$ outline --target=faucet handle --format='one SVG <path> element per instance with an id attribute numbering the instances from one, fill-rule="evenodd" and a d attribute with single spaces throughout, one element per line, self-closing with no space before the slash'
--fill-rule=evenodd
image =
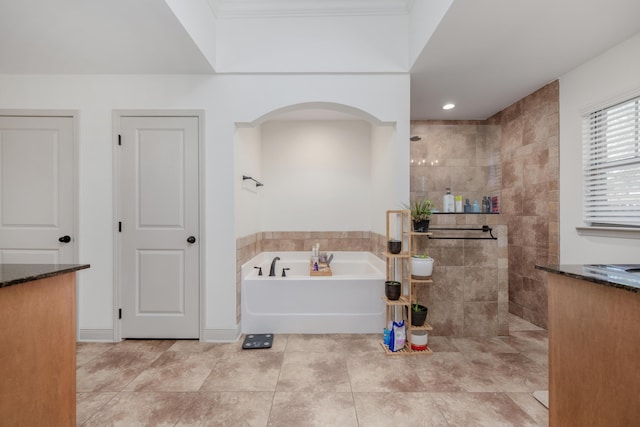
<path id="1" fill-rule="evenodd" d="M 261 267 L 257 266 L 254 266 L 254 269 L 259 269 L 258 276 L 262 276 L 263 275 Z"/>
<path id="2" fill-rule="evenodd" d="M 286 270 L 290 270 L 290 268 L 283 268 L 282 271 L 282 277 L 287 277 L 286 274 Z"/>

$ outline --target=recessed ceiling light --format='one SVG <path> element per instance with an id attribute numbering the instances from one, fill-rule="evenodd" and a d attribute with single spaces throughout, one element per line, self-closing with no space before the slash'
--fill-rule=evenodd
<path id="1" fill-rule="evenodd" d="M 448 103 L 442 106 L 444 107 L 441 107 L 445 110 L 449 110 L 454 108 L 455 106 L 456 105 L 452 103 Z"/>

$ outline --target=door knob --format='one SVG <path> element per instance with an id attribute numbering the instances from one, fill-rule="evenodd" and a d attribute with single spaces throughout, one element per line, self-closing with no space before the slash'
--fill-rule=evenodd
<path id="1" fill-rule="evenodd" d="M 187 238 L 187 242 L 191 244 L 192 244 L 196 242 L 196 238 L 194 236 L 190 236 Z"/>
<path id="2" fill-rule="evenodd" d="M 61 237 L 57 240 L 62 243 L 69 243 L 71 241 L 71 237 L 68 235 L 66 235 Z"/>

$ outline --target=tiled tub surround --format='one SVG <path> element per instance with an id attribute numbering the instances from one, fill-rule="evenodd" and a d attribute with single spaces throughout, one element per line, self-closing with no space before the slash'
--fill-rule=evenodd
<path id="1" fill-rule="evenodd" d="M 431 227 L 456 228 L 480 228 L 484 225 L 489 225 L 496 240 L 420 239 L 414 252 L 427 251 L 434 261 L 433 285 L 419 286 L 418 301 L 429 308 L 428 321 L 434 328 L 432 335 L 475 337 L 481 336 L 486 337 L 509 334 L 508 321 L 508 267 L 507 226 L 501 223 L 502 215 L 464 214 L 436 214 L 431 217 Z M 434 237 L 445 237 L 450 236 L 487 238 L 490 234 L 479 231 L 444 231 L 432 230 Z"/>
<path id="2" fill-rule="evenodd" d="M 310 276 L 309 251 L 287 252 L 263 252 L 243 265 L 243 277 L 241 287 L 242 305 L 241 328 L 243 334 L 275 333 L 305 333 L 309 334 L 330 333 L 380 333 L 385 326 L 385 306 L 381 298 L 384 293 L 385 262 L 371 253 L 364 251 L 330 251 L 334 257 L 330 265 L 332 276 Z M 272 260 L 278 257 L 273 277 L 269 277 Z M 261 277 L 254 266 L 260 266 L 263 273 Z M 280 274 L 287 269 L 285 278 Z"/>
<path id="3" fill-rule="evenodd" d="M 319 242 L 321 251 L 359 251 L 370 252 L 378 256 L 386 250 L 386 240 L 385 236 L 372 232 L 360 231 L 325 231 L 319 232 L 314 231 L 298 232 L 261 232 L 236 239 L 236 304 L 237 322 L 241 321 L 241 266 L 262 252 L 306 251 L 311 252 L 311 247 Z"/>
<path id="4" fill-rule="evenodd" d="M 502 215 L 462 214 L 431 216 L 431 226 L 477 228 L 488 224 L 494 229 L 493 234 L 499 240 L 424 240 L 423 244 L 428 245 L 427 250 L 435 260 L 433 284 L 421 286 L 418 295 L 419 301 L 425 301 L 429 308 L 428 321 L 434 327 L 433 336 L 480 336 L 489 337 L 508 334 L 508 268 L 507 227 L 501 223 Z M 259 253 L 265 251 L 305 251 L 318 241 L 321 250 L 334 251 L 368 251 L 378 256 L 386 250 L 386 237 L 372 232 L 264 232 L 237 239 L 237 299 L 238 321 L 240 323 L 241 297 L 241 266 Z M 486 233 L 475 231 L 470 236 L 488 237 Z M 417 251 L 423 250 L 419 245 Z"/>

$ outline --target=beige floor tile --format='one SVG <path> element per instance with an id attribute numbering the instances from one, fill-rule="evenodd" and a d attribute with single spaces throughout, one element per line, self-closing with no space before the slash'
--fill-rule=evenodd
<path id="1" fill-rule="evenodd" d="M 460 350 L 452 343 L 451 338 L 447 337 L 429 335 L 428 340 L 428 345 L 430 349 L 434 352 L 457 352 Z"/>
<path id="2" fill-rule="evenodd" d="M 201 342 L 197 340 L 178 340 L 166 350 L 169 352 L 200 353 L 210 352 L 221 353 L 232 351 L 239 351 L 235 349 L 239 343 L 211 343 Z"/>
<path id="3" fill-rule="evenodd" d="M 289 336 L 287 344 L 287 351 L 301 351 L 317 353 L 321 352 L 334 353 L 350 353 L 377 350 L 380 344 L 376 344 L 376 340 L 374 335 L 369 335 L 359 336 L 356 334 L 295 334 Z M 378 337 L 378 341 L 382 339 L 382 331 Z"/>
<path id="4" fill-rule="evenodd" d="M 76 343 L 76 367 L 81 366 L 95 357 L 100 354 L 110 350 L 117 344 L 114 343 Z"/>
<path id="5" fill-rule="evenodd" d="M 90 418 L 93 414 L 99 410 L 108 402 L 117 395 L 117 392 L 87 392 L 85 393 L 77 393 L 76 400 L 76 424 L 81 425 Z"/>
<path id="6" fill-rule="evenodd" d="M 397 355 L 387 356 L 382 349 L 377 353 L 368 353 L 361 355 L 352 355 L 347 357 L 347 367 L 351 383 L 352 392 L 415 392 L 426 391 L 424 384 L 423 384 L 415 373 L 410 361 L 411 356 Z"/>
<path id="7" fill-rule="evenodd" d="M 461 352 L 467 353 L 470 352 L 481 352 L 504 353 L 515 353 L 518 351 L 509 344 L 509 337 L 456 337 L 450 339 L 453 345 Z"/>
<path id="8" fill-rule="evenodd" d="M 484 392 L 499 391 L 498 387 L 492 380 L 492 374 L 481 367 L 479 367 L 463 353 L 458 352 L 456 353 L 435 353 L 430 356 L 417 357 L 412 357 L 411 362 L 417 375 L 425 386 L 425 391 L 436 392 Z"/>
<path id="9" fill-rule="evenodd" d="M 525 356 L 519 353 L 468 353 L 466 355 L 478 369 L 490 373 L 491 381 L 498 387 L 498 391 L 509 392 L 530 392 L 548 388 L 547 369 L 534 362 Z"/>
<path id="10" fill-rule="evenodd" d="M 208 352 L 200 353 L 191 353 L 168 351 L 157 358 L 153 363 L 126 386 L 124 390 L 131 391 L 156 391 L 181 392 L 198 391 L 220 358 L 217 354 Z"/>
<path id="11" fill-rule="evenodd" d="M 540 426 L 548 426 L 548 409 L 543 406 L 530 392 L 509 392 L 507 395 Z"/>
<path id="12" fill-rule="evenodd" d="M 227 353 L 222 355 L 201 387 L 201 391 L 275 391 L 282 364 L 284 353 L 259 350 L 248 350 L 233 354 Z"/>
<path id="13" fill-rule="evenodd" d="M 528 415 L 512 400 L 504 393 L 435 393 L 432 397 L 449 424 L 453 426 L 484 426 L 488 427 L 509 426 L 525 427 L 532 426 L 537 426 L 536 422 Z"/>
<path id="14" fill-rule="evenodd" d="M 160 392 L 120 392 L 99 411 L 92 416 L 84 425 L 85 427 L 96 426 L 132 427 L 139 426 L 174 426 L 190 406 L 196 394 L 186 393 Z"/>
<path id="15" fill-rule="evenodd" d="M 519 317 L 509 313 L 509 331 L 511 332 L 515 331 L 536 330 L 545 330 Z"/>
<path id="16" fill-rule="evenodd" d="M 135 339 L 127 339 L 115 344 L 111 351 L 141 352 L 163 352 L 165 351 L 175 344 L 176 340 L 163 340 L 141 339 L 143 340 Z"/>
<path id="17" fill-rule="evenodd" d="M 341 353 L 320 353 L 298 352 L 287 352 L 285 355 L 277 386 L 277 391 L 306 391 L 329 392 L 350 392 L 351 390 L 345 355 Z"/>
<path id="18" fill-rule="evenodd" d="M 358 423 L 352 393 L 337 393 L 331 392 L 327 393 L 291 392 L 276 392 L 270 416 L 268 425 L 275 427 L 326 427 L 330 426 L 351 427 L 357 427 Z"/>
<path id="19" fill-rule="evenodd" d="M 530 359 L 544 367 L 548 367 L 548 343 L 547 332 L 543 330 L 536 330 L 534 331 L 520 331 L 511 333 L 509 344 L 518 351 Z"/>
<path id="20" fill-rule="evenodd" d="M 197 394 L 191 405 L 176 425 L 177 427 L 263 427 L 267 424 L 273 400 L 274 392 L 205 392 Z"/>
<path id="21" fill-rule="evenodd" d="M 135 352 L 117 351 L 115 352 L 110 350 L 102 353 L 93 358 L 77 368 L 76 376 L 77 380 L 77 392 L 104 391 L 120 391 L 151 364 L 162 353 L 152 352 Z"/>
<path id="22" fill-rule="evenodd" d="M 204 343 L 194 340 L 127 340 L 120 343 L 79 343 L 77 347 L 77 424 L 126 426 L 149 425 L 207 426 L 347 426 L 428 425 L 547 426 L 549 412 L 532 397 L 533 390 L 548 389 L 548 332 L 514 316 L 510 316 L 511 333 L 508 337 L 482 338 L 428 337 L 432 355 L 386 355 L 380 346 L 382 334 L 276 335 L 272 349 L 242 350 L 242 339 L 233 343 Z"/>
<path id="23" fill-rule="evenodd" d="M 433 399 L 430 393 L 353 393 L 358 420 L 359 427 L 417 426 L 449 426 Z"/>

